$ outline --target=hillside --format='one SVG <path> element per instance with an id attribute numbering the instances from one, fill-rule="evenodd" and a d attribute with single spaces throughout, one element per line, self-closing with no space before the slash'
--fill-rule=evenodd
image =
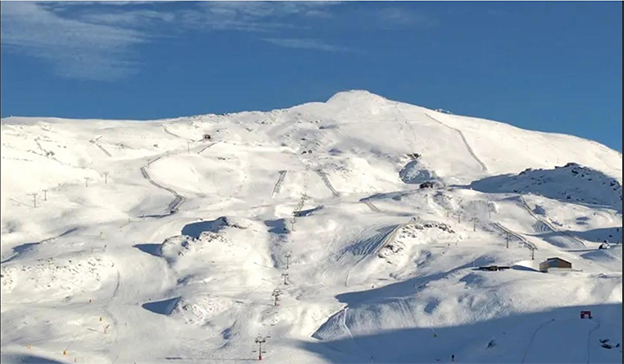
<path id="1" fill-rule="evenodd" d="M 250 362 L 258 359 L 256 336 L 267 336 L 262 359 L 277 363 L 450 362 L 453 354 L 458 362 L 523 363 L 567 362 L 588 363 L 621 363 L 622 319 L 622 235 L 621 154 L 593 141 L 565 135 L 523 130 L 503 123 L 448 114 L 390 100 L 364 91 L 340 92 L 324 103 L 311 103 L 280 110 L 145 121 L 78 120 L 18 117 L 2 119 L 1 362 L 163 363 Z M 539 262 L 555 256 L 572 263 L 572 269 L 539 273 Z M 477 268 L 492 265 L 509 266 L 505 271 L 484 271 Z M 580 320 L 580 310 L 592 310 L 593 320 Z M 609 241 L 609 249 L 598 249 L 604 241 Z"/>

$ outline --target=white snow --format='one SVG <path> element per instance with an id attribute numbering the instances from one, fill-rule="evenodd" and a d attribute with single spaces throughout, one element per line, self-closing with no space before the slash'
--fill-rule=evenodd
<path id="1" fill-rule="evenodd" d="M 279 363 L 449 362 L 454 354 L 457 362 L 523 363 L 536 362 L 621 363 L 622 317 L 622 242 L 621 154 L 597 143 L 575 137 L 524 130 L 498 122 L 459 116 L 392 101 L 364 91 L 341 92 L 324 103 L 311 103 L 281 110 L 146 121 L 79 120 L 11 117 L 2 120 L 1 362 L 122 363 L 196 363 L 251 362 L 257 360 L 255 337 L 268 335 L 263 360 Z M 557 256 L 572 263 L 572 269 L 539 273 L 539 262 Z M 478 266 L 508 266 L 502 271 L 481 271 Z M 580 320 L 580 310 L 592 310 L 593 320 Z M 599 339 L 609 339 L 612 349 L 603 348 Z M 278 307 L 271 293 L 280 289 Z M 597 249 L 604 240 L 610 242 L 609 249 Z"/>

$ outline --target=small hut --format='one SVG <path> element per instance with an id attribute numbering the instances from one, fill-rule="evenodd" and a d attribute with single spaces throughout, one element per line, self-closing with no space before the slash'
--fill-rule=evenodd
<path id="1" fill-rule="evenodd" d="M 572 267 L 572 263 L 565 260 L 557 257 L 552 257 L 554 258 L 549 258 L 546 260 L 540 263 L 539 267 L 541 272 L 548 272 L 550 268 L 551 269 L 553 268 L 562 269 L 571 269 Z"/>

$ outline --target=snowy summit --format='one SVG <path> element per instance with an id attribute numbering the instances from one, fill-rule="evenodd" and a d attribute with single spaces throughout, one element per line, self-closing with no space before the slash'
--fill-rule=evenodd
<path id="1" fill-rule="evenodd" d="M 437 362 L 492 363 L 614 363 L 622 361 L 622 154 L 595 142 L 572 136 L 524 130 L 506 124 L 395 102 L 363 90 L 338 93 L 328 100 L 273 111 L 185 117 L 150 121 L 79 120 L 13 117 L 2 119 L 1 363 L 209 363 L 265 361 L 275 363 L 433 363 Z"/>

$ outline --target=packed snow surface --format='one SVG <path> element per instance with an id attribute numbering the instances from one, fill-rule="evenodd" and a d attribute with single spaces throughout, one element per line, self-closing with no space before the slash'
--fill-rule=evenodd
<path id="1" fill-rule="evenodd" d="M 570 136 L 523 130 L 498 122 L 459 116 L 388 100 L 364 91 L 339 92 L 325 103 L 311 103 L 281 110 L 146 121 L 73 120 L 48 118 L 2 118 L 1 363 L 242 363 L 263 360 L 276 363 L 431 363 L 452 361 L 468 363 L 619 363 L 622 359 L 622 197 L 621 154 L 595 142 Z M 554 256 L 571 263 L 572 269 L 554 268 L 540 273 L 540 262 Z M 592 318 L 581 319 L 580 311 L 591 311 Z"/>

